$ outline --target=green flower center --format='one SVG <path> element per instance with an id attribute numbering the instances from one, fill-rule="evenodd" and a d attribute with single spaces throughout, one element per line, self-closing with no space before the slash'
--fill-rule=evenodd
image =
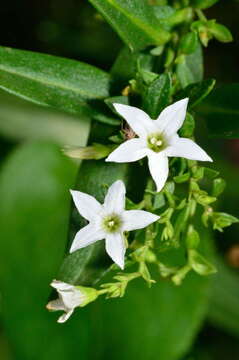
<path id="1" fill-rule="evenodd" d="M 147 139 L 147 144 L 150 149 L 157 153 L 163 150 L 164 150 L 167 145 L 165 139 L 162 134 L 158 133 L 154 134 L 150 134 Z"/>
<path id="2" fill-rule="evenodd" d="M 122 220 L 121 220 L 120 216 L 119 216 L 115 214 L 111 214 L 111 215 L 106 216 L 103 220 L 102 224 L 103 228 L 106 232 L 110 232 L 111 233 L 116 232 L 120 229 L 122 224 Z"/>

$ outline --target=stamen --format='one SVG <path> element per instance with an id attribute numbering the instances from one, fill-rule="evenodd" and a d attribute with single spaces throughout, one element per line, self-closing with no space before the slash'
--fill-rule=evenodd
<path id="1" fill-rule="evenodd" d="M 163 134 L 161 133 L 156 133 L 149 135 L 147 140 L 148 144 L 148 147 L 152 150 L 157 153 L 163 150 L 164 150 L 167 145 Z"/>
<path id="2" fill-rule="evenodd" d="M 155 142 L 157 145 L 157 139 L 154 137 L 153 136 L 150 140 L 150 141 L 154 146 Z"/>
<path id="3" fill-rule="evenodd" d="M 102 226 L 105 231 L 110 233 L 119 231 L 122 225 L 122 220 L 120 216 L 116 214 L 112 214 L 105 217 L 102 222 Z"/>

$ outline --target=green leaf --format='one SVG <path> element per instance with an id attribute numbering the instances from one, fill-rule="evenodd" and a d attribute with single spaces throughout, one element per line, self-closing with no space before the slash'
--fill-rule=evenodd
<path id="1" fill-rule="evenodd" d="M 223 25 L 221 24 L 219 24 L 213 21 L 209 21 L 208 23 L 208 27 L 210 32 L 217 40 L 221 42 L 226 43 L 233 41 L 233 38 L 231 33 L 229 29 Z"/>
<path id="2" fill-rule="evenodd" d="M 196 32 L 193 31 L 186 34 L 182 37 L 180 41 L 179 48 L 180 52 L 184 54 L 188 54 L 193 53 L 196 49 L 198 45 L 198 37 Z"/>
<path id="3" fill-rule="evenodd" d="M 200 9 L 204 9 L 208 8 L 212 6 L 217 2 L 219 1 L 217 0 L 193 0 L 192 3 L 194 7 L 195 5 L 195 7 Z"/>
<path id="4" fill-rule="evenodd" d="M 196 110 L 205 118 L 210 136 L 212 137 L 225 138 L 239 138 L 239 103 L 238 99 L 239 95 L 239 84 L 235 83 L 234 84 L 226 85 L 220 87 L 213 91 L 211 95 L 206 98 L 203 103 L 198 106 Z"/>
<path id="5" fill-rule="evenodd" d="M 51 140 L 60 145 L 84 146 L 88 137 L 90 126 L 90 119 L 86 117 L 76 118 L 75 116 L 50 109 L 43 108 L 37 105 L 28 103 L 24 100 L 18 98 L 1 91 L 0 94 L 0 134 L 8 138 L 19 141 L 26 140 Z"/>
<path id="6" fill-rule="evenodd" d="M 218 256 L 216 264 L 218 272 L 217 272 L 212 283 L 212 289 L 209 306 L 208 315 L 209 321 L 214 325 L 226 330 L 233 335 L 239 336 L 239 309 L 238 305 L 239 291 L 238 283 L 239 279 L 238 274 L 227 266 Z"/>
<path id="7" fill-rule="evenodd" d="M 129 100 L 128 96 L 116 96 L 112 97 L 105 99 L 105 102 L 114 113 L 118 116 L 119 116 L 119 115 L 115 109 L 113 105 L 115 103 L 123 104 L 125 105 L 129 105 Z"/>
<path id="8" fill-rule="evenodd" d="M 190 21 L 193 15 L 192 9 L 190 7 L 177 10 L 170 6 L 164 5 L 159 6 L 155 5 L 157 6 L 153 6 L 153 8 L 155 15 L 159 20 L 159 22 L 166 30 L 170 30 L 171 28 L 180 24 L 186 22 Z"/>
<path id="9" fill-rule="evenodd" d="M 180 136 L 183 137 L 188 137 L 188 138 L 192 137 L 194 132 L 195 126 L 195 122 L 194 118 L 191 114 L 187 113 L 183 125 L 179 131 Z"/>
<path id="10" fill-rule="evenodd" d="M 118 124 L 117 120 L 108 117 L 94 107 L 90 106 L 91 102 L 103 99 L 109 95 L 110 78 L 108 74 L 101 70 L 87 64 L 76 61 L 44 54 L 14 49 L 10 48 L 0 47 L 0 88 L 34 103 L 45 106 L 50 106 L 57 109 L 74 114 L 90 116 L 102 122 L 113 124 Z"/>
<path id="11" fill-rule="evenodd" d="M 177 64 L 177 70 L 176 68 L 178 78 L 182 88 L 184 88 L 190 84 L 197 82 L 202 81 L 203 77 L 203 60 L 202 49 L 200 44 L 198 44 L 198 46 L 196 50 L 192 53 L 186 56 L 184 62 Z"/>
<path id="12" fill-rule="evenodd" d="M 154 14 L 152 7 L 148 4 L 146 0 L 141 0 L 139 5 L 138 0 L 89 0 L 92 4 L 105 18 L 116 31 L 123 41 L 129 46 L 131 50 L 136 51 L 144 48 L 150 45 L 159 45 L 163 44 L 169 40 L 170 34 L 165 30 L 161 28 Z"/>
<path id="13" fill-rule="evenodd" d="M 74 322 L 64 329 L 55 322 L 56 318 L 55 314 L 49 314 L 45 308 L 50 291 L 49 284 L 54 277 L 63 257 L 67 238 L 70 203 L 69 189 L 73 186 L 76 174 L 76 165 L 64 156 L 57 147 L 44 143 L 32 143 L 21 147 L 11 154 L 2 169 L 0 179 L 0 194 L 1 198 L 0 209 L 1 242 L 0 263 L 1 303 L 3 311 L 1 315 L 11 348 L 14 359 L 37 360 L 49 360 L 55 358 L 63 360 L 76 356 L 79 350 L 84 353 L 84 349 L 88 344 L 87 335 L 82 334 L 80 346 L 78 343 L 79 338 L 74 337 L 78 330 L 83 333 L 83 326 L 79 323 Z M 81 319 L 84 323 L 84 313 Z"/>
<path id="14" fill-rule="evenodd" d="M 127 84 L 130 79 L 134 78 L 137 71 L 137 62 L 140 55 L 140 53 L 136 52 L 132 53 L 128 47 L 124 47 L 119 53 L 112 67 L 110 72 L 113 79 L 116 83 L 116 86 L 118 82 L 122 83 Z"/>
<path id="15" fill-rule="evenodd" d="M 181 98 L 189 97 L 189 108 L 192 108 L 201 102 L 204 98 L 208 96 L 208 94 L 213 90 L 216 81 L 213 79 L 208 79 L 192 84 L 189 85 L 178 93 L 176 96 L 176 100 L 183 99 Z"/>
<path id="16" fill-rule="evenodd" d="M 157 77 L 147 88 L 144 96 L 143 107 L 146 112 L 152 117 L 150 118 L 156 119 L 157 117 L 160 113 L 168 104 L 170 99 L 171 89 L 171 78 L 169 74 L 167 73 L 168 74 L 163 74 Z"/>
<path id="17" fill-rule="evenodd" d="M 181 175 L 176 176 L 172 179 L 177 183 L 183 183 L 189 180 L 190 176 L 190 174 L 191 173 L 187 172 Z"/>

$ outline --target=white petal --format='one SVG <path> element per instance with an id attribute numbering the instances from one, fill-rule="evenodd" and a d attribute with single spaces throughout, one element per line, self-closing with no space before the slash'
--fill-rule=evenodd
<path id="1" fill-rule="evenodd" d="M 132 139 L 127 141 L 122 144 L 117 148 L 107 157 L 105 161 L 120 162 L 118 163 L 125 162 L 133 162 L 143 158 L 146 154 L 146 145 L 145 143 L 142 139 L 138 138 L 136 139 Z"/>
<path id="2" fill-rule="evenodd" d="M 60 294 L 61 298 L 66 309 L 72 309 L 81 305 L 85 300 L 85 296 L 80 290 L 75 287 L 74 286 L 73 290 L 67 291 L 62 291 Z"/>
<path id="3" fill-rule="evenodd" d="M 138 210 L 128 210 L 130 211 L 125 211 L 123 214 L 123 227 L 124 231 L 130 231 L 132 230 L 141 229 L 158 220 L 160 217 L 156 215 L 146 211 Z"/>
<path id="4" fill-rule="evenodd" d="M 122 233 L 113 233 L 111 234 L 107 234 L 106 241 L 106 251 L 108 254 L 117 265 L 122 269 L 124 269 L 124 257 L 126 249 L 125 244 L 124 237 Z"/>
<path id="5" fill-rule="evenodd" d="M 46 307 L 47 307 L 48 310 L 52 311 L 65 310 L 65 307 L 63 301 L 60 299 L 55 299 L 57 300 L 53 300 L 48 303 Z"/>
<path id="6" fill-rule="evenodd" d="M 169 137 L 178 131 L 181 127 L 184 121 L 186 115 L 186 111 L 188 102 L 188 98 L 185 98 L 165 108 L 161 113 L 156 121 L 156 123 L 160 131 L 164 132 Z"/>
<path id="7" fill-rule="evenodd" d="M 88 225 L 84 227 L 80 230 L 77 233 L 74 239 L 70 249 L 70 253 L 71 253 L 79 249 L 87 246 L 95 242 L 104 238 L 105 236 L 104 232 L 102 230 L 91 224 L 88 224 Z"/>
<path id="8" fill-rule="evenodd" d="M 104 207 L 107 213 L 114 213 L 118 214 L 122 212 L 124 210 L 125 204 L 125 197 L 126 189 L 124 184 L 122 180 L 117 180 L 110 186 L 106 195 L 104 202 Z"/>
<path id="9" fill-rule="evenodd" d="M 193 141 L 189 139 L 185 138 L 180 138 L 178 137 L 172 144 L 172 145 L 167 148 L 166 151 L 167 156 L 179 157 L 183 157 L 187 159 L 193 160 L 204 161 L 214 161 L 207 154 L 204 150 Z"/>
<path id="10" fill-rule="evenodd" d="M 164 154 L 158 153 L 153 153 L 148 156 L 148 159 L 149 169 L 152 177 L 156 184 L 157 190 L 158 193 L 163 187 L 164 186 L 167 179 L 169 170 L 168 165 L 168 159 Z"/>
<path id="11" fill-rule="evenodd" d="M 70 284 L 60 281 L 56 280 L 53 280 L 51 284 L 50 285 L 57 290 L 62 291 L 66 290 L 70 290 L 74 288 L 74 286 Z"/>
<path id="12" fill-rule="evenodd" d="M 80 214 L 86 219 L 90 221 L 94 219 L 97 214 L 99 214 L 102 209 L 102 207 L 100 203 L 93 197 L 85 193 L 80 192 L 78 191 L 70 190 L 74 202 Z"/>
<path id="13" fill-rule="evenodd" d="M 125 119 L 136 134 L 141 137 L 145 137 L 149 134 L 155 132 L 156 128 L 157 129 L 155 125 L 153 120 L 151 120 L 149 116 L 143 111 L 135 107 L 126 105 L 118 104 L 114 103 L 116 104 L 113 104 L 117 112 Z"/>
<path id="14" fill-rule="evenodd" d="M 59 323 L 63 323 L 67 321 L 72 314 L 74 310 L 75 309 L 72 309 L 70 310 L 58 318 L 57 322 Z"/>

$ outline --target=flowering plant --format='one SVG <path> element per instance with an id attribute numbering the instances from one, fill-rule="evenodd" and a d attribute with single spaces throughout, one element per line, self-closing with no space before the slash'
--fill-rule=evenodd
<path id="1" fill-rule="evenodd" d="M 166 314 L 160 325 L 155 321 L 154 326 L 163 349 L 159 356 L 160 360 L 179 360 L 191 343 L 186 328 L 195 334 L 206 314 L 209 298 L 208 291 L 221 266 L 212 238 L 212 231 L 219 232 L 239 221 L 237 217 L 222 210 L 221 195 L 225 188 L 226 171 L 220 175 L 217 169 L 222 168 L 215 149 L 215 138 L 235 138 L 239 136 L 238 125 L 234 118 L 238 116 L 238 101 L 232 102 L 232 94 L 238 90 L 238 84 L 215 88 L 216 80 L 203 76 L 203 55 L 213 39 L 226 44 L 233 40 L 230 30 L 203 12 L 218 0 L 89 0 L 88 7 L 95 13 L 91 20 L 102 26 L 110 25 L 124 44 L 110 64 L 112 68 L 107 71 L 77 60 L 7 47 L 0 47 L 0 89 L 23 100 L 9 100 L 12 115 L 16 105 L 20 121 L 14 122 L 12 116 L 2 125 L 7 136 L 20 140 L 45 139 L 51 143 L 27 143 L 15 153 L 4 168 L 0 180 L 1 209 L 3 214 L 0 226 L 3 236 L 2 262 L 13 260 L 5 267 L 13 269 L 20 283 L 29 286 L 32 292 L 41 293 L 40 308 L 32 316 L 42 314 L 45 302 L 49 311 L 63 311 L 57 322 L 83 321 L 88 307 L 97 315 L 102 306 L 115 306 L 108 299 L 125 297 L 120 307 L 127 303 L 133 316 L 137 319 L 145 312 L 147 318 L 154 318 L 154 310 L 158 309 L 157 319 Z M 180 325 L 172 336 L 171 344 L 176 342 L 183 328 L 186 341 L 175 356 L 171 346 L 166 346 L 167 324 L 174 321 L 181 309 L 185 310 Z M 2 280 L 6 299 L 13 298 L 12 277 L 11 273 Z M 147 304 L 135 306 L 135 299 L 145 293 L 152 295 Z M 48 321 L 52 323 L 52 315 L 47 312 L 42 317 L 41 329 L 48 329 Z M 19 358 L 32 359 L 37 351 L 26 350 Z M 21 213 L 15 222 L 9 223 L 17 208 L 21 208 Z M 214 315 L 219 324 L 221 311 L 216 308 Z M 32 272 L 21 265 L 29 261 L 32 266 Z M 12 304 L 3 297 L 4 305 L 9 311 Z M 23 324 L 27 333 L 30 327 L 30 321 Z M 73 356 L 70 350 L 62 355 L 68 358 Z M 19 301 L 16 313 L 20 312 L 23 301 Z M 11 250 L 17 248 L 17 255 L 13 257 Z M 53 26 L 53 40 L 58 30 Z M 209 134 L 212 138 L 211 143 L 205 141 Z M 140 342 L 135 335 L 137 350 Z M 33 295 L 32 310 L 36 306 Z"/>

